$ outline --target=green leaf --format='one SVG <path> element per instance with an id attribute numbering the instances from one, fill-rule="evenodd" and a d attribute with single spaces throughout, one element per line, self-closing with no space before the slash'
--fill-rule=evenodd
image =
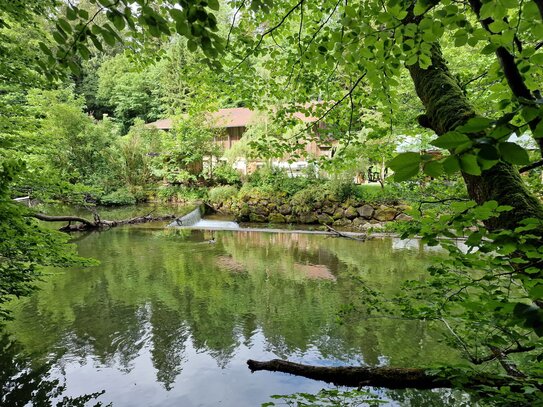
<path id="1" fill-rule="evenodd" d="M 424 165 L 423 172 L 428 175 L 434 178 L 436 178 L 443 174 L 443 170 L 444 172 L 443 166 L 440 162 L 436 161 L 429 161 Z"/>
<path id="2" fill-rule="evenodd" d="M 39 42 L 39 44 L 38 44 L 40 48 L 46 55 L 51 56 L 52 56 L 52 52 L 50 48 L 44 43 L 43 42 Z"/>
<path id="3" fill-rule="evenodd" d="M 214 10 L 218 11 L 220 9 L 220 5 L 218 0 L 208 0 L 207 3 L 208 3 L 208 7 Z"/>
<path id="4" fill-rule="evenodd" d="M 125 28 L 126 24 L 122 14 L 115 14 L 113 17 L 113 23 L 117 30 L 121 31 Z"/>
<path id="5" fill-rule="evenodd" d="M 56 42 L 60 45 L 64 45 L 66 40 L 65 39 L 58 31 L 54 31 L 52 35 Z"/>
<path id="6" fill-rule="evenodd" d="M 530 162 L 529 157 L 527 151 L 516 143 L 508 142 L 503 142 L 498 145 L 501 156 L 503 160 L 508 162 L 512 164 L 522 165 L 526 165 Z"/>
<path id="7" fill-rule="evenodd" d="M 116 41 L 115 42 L 115 38 L 109 31 L 105 30 L 103 30 L 102 29 L 101 34 L 105 42 L 110 46 L 114 46 Z"/>
<path id="8" fill-rule="evenodd" d="M 72 28 L 70 23 L 66 20 L 61 18 L 57 20 L 57 21 L 59 25 L 66 33 L 70 33 L 72 32 Z"/>
<path id="9" fill-rule="evenodd" d="M 533 132 L 533 137 L 537 139 L 542 138 L 543 138 L 543 120 L 541 120 L 537 125 L 534 131 Z"/>
<path id="10" fill-rule="evenodd" d="M 451 149 L 470 141 L 469 137 L 464 134 L 457 132 L 452 132 L 446 133 L 429 143 L 437 147 L 447 149 Z"/>
<path id="11" fill-rule="evenodd" d="M 194 52 L 197 50 L 197 43 L 195 41 L 191 40 L 190 39 L 187 43 L 187 49 L 188 47 L 189 51 Z"/>
<path id="12" fill-rule="evenodd" d="M 408 152 L 400 154 L 386 164 L 395 172 L 394 177 L 396 181 L 402 181 L 410 178 L 416 175 L 419 171 L 420 167 L 421 157 L 419 153 L 411 152 Z"/>
<path id="13" fill-rule="evenodd" d="M 492 120 L 482 117 L 478 116 L 472 118 L 468 120 L 468 122 L 463 125 L 458 127 L 456 130 L 463 133 L 474 133 L 482 131 L 490 127 L 493 122 Z"/>
<path id="14" fill-rule="evenodd" d="M 456 173 L 454 172 L 460 171 L 460 165 L 459 161 L 457 157 L 451 155 L 444 159 L 442 163 L 443 168 L 446 173 L 449 174 Z"/>
<path id="15" fill-rule="evenodd" d="M 477 175 L 475 176 L 481 175 L 481 169 L 477 161 L 477 157 L 475 155 L 471 154 L 465 154 L 460 157 L 460 164 L 462 171 L 466 172 L 468 174 L 473 175 Z"/>
<path id="16" fill-rule="evenodd" d="M 75 9 L 71 7 L 67 7 L 66 10 L 66 17 L 69 18 L 67 19 L 72 21 L 77 19 L 77 13 L 76 9 Z"/>

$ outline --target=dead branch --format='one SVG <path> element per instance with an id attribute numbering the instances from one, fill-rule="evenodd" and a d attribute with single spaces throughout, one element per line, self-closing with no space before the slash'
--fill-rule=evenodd
<path id="1" fill-rule="evenodd" d="M 161 221 L 175 219 L 176 215 L 151 216 L 152 212 L 146 215 L 122 220 L 102 220 L 95 212 L 93 221 L 81 217 L 73 216 L 51 216 L 39 213 L 35 213 L 30 216 L 43 221 L 52 222 L 61 222 L 65 221 L 70 222 L 58 230 L 68 232 L 74 232 L 94 230 L 105 229 L 118 226 L 130 224 L 137 224 L 157 221 Z M 75 225 L 71 223 L 75 221 Z"/>
<path id="2" fill-rule="evenodd" d="M 425 369 L 419 368 L 377 367 L 355 367 L 351 366 L 331 367 L 305 365 L 282 360 L 274 359 L 274 360 L 261 362 L 252 360 L 247 361 L 249 369 L 253 372 L 262 370 L 276 372 L 282 372 L 335 384 L 340 386 L 359 387 L 367 386 L 380 387 L 391 389 L 404 389 L 408 388 L 419 389 L 450 388 L 460 387 L 453 380 L 446 377 L 439 376 Z M 472 388 L 480 386 L 487 386 L 498 387 L 506 384 L 510 385 L 512 381 L 507 381 L 502 377 L 486 374 L 470 376 L 469 381 L 461 383 L 463 387 Z"/>
<path id="3" fill-rule="evenodd" d="M 337 237 L 341 237 L 354 240 L 357 241 L 363 242 L 370 239 L 368 235 L 364 235 L 361 237 L 357 237 L 344 233 L 338 231 L 330 226 L 326 224 L 323 225 L 332 233 Z"/>

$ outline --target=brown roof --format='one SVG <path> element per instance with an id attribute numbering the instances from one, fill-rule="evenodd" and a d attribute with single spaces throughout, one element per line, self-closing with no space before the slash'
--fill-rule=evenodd
<path id="1" fill-rule="evenodd" d="M 226 108 L 210 114 L 213 127 L 221 128 L 246 127 L 254 121 L 257 117 L 258 113 L 247 108 Z M 145 125 L 148 127 L 153 127 L 164 130 L 168 130 L 173 127 L 173 123 L 172 119 L 162 119 Z M 293 116 L 305 123 L 309 123 L 317 121 L 316 117 L 307 116 L 297 111 Z"/>

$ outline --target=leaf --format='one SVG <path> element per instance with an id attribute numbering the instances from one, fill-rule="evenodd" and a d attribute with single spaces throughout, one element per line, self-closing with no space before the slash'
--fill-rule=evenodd
<path id="1" fill-rule="evenodd" d="M 527 151 L 516 143 L 508 142 L 503 142 L 498 145 L 499 149 L 502 159 L 512 164 L 522 165 L 526 165 L 530 162 L 529 157 Z"/>
<path id="2" fill-rule="evenodd" d="M 432 177 L 436 178 L 443 174 L 443 170 L 444 172 L 443 166 L 440 162 L 436 161 L 430 161 L 425 164 L 423 169 L 424 173 Z"/>
<path id="3" fill-rule="evenodd" d="M 60 45 L 64 45 L 65 43 L 65 39 L 58 31 L 54 31 L 53 33 L 53 37 L 58 44 Z"/>
<path id="4" fill-rule="evenodd" d="M 72 21 L 77 19 L 77 10 L 71 7 L 67 7 L 66 10 L 66 15 L 67 19 Z"/>
<path id="5" fill-rule="evenodd" d="M 70 24 L 67 20 L 61 18 L 57 20 L 57 21 L 60 26 L 65 32 L 70 33 L 72 32 L 72 28 Z"/>
<path id="6" fill-rule="evenodd" d="M 478 116 L 472 118 L 468 120 L 468 122 L 463 125 L 458 127 L 456 130 L 463 133 L 474 133 L 482 131 L 488 128 L 493 122 L 492 120 L 482 117 Z"/>
<path id="7" fill-rule="evenodd" d="M 420 167 L 421 157 L 419 153 L 411 152 L 408 152 L 400 154 L 386 164 L 395 172 L 394 177 L 396 181 L 402 181 L 410 178 L 416 175 L 419 171 Z"/>
<path id="8" fill-rule="evenodd" d="M 194 52 L 197 50 L 197 45 L 195 41 L 191 40 L 190 39 L 187 43 L 187 49 L 188 47 L 189 51 Z"/>
<path id="9" fill-rule="evenodd" d="M 451 149 L 470 141 L 469 137 L 464 134 L 453 131 L 446 133 L 429 143 L 437 147 L 447 149 Z"/>
<path id="10" fill-rule="evenodd" d="M 471 154 L 465 154 L 460 157 L 460 164 L 462 171 L 466 172 L 468 174 L 473 175 L 477 175 L 475 176 L 481 175 L 481 169 L 477 161 L 477 157 L 475 155 Z"/>
<path id="11" fill-rule="evenodd" d="M 51 56 L 52 56 L 52 54 L 51 50 L 45 43 L 41 42 L 38 43 L 40 44 L 38 44 L 40 48 L 46 55 Z"/>
<path id="12" fill-rule="evenodd" d="M 451 174 L 456 172 L 460 170 L 460 165 L 459 161 L 457 157 L 451 155 L 451 156 L 446 157 L 442 164 L 444 170 L 447 174 Z"/>
<path id="13" fill-rule="evenodd" d="M 208 0 L 207 3 L 208 3 L 208 7 L 214 10 L 218 11 L 220 9 L 220 5 L 218 0 Z"/>

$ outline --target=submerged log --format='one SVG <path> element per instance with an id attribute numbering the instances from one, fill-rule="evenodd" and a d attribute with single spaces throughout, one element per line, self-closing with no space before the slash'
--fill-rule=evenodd
<path id="1" fill-rule="evenodd" d="M 92 230 L 105 229 L 122 225 L 146 223 L 156 221 L 161 221 L 175 219 L 176 215 L 151 216 L 151 214 L 122 220 L 103 220 L 98 216 L 94 216 L 95 220 L 93 221 L 81 217 L 73 216 L 51 216 L 39 213 L 35 213 L 31 215 L 37 219 L 44 221 L 51 222 L 67 221 L 69 223 L 58 230 L 66 232 L 87 231 Z M 73 221 L 76 224 L 72 224 Z"/>
<path id="2" fill-rule="evenodd" d="M 330 383 L 341 386 L 356 387 L 370 386 L 375 387 L 382 387 L 390 389 L 427 389 L 460 387 L 454 381 L 446 377 L 439 376 L 426 369 L 418 368 L 378 367 L 357 367 L 349 366 L 333 367 L 313 366 L 275 359 L 263 362 L 252 360 L 247 361 L 248 366 L 252 372 L 263 370 L 275 372 L 282 372 Z M 468 380 L 462 380 L 462 387 L 468 388 L 483 386 L 499 387 L 512 382 L 505 380 L 501 377 L 489 375 L 470 376 Z"/>

